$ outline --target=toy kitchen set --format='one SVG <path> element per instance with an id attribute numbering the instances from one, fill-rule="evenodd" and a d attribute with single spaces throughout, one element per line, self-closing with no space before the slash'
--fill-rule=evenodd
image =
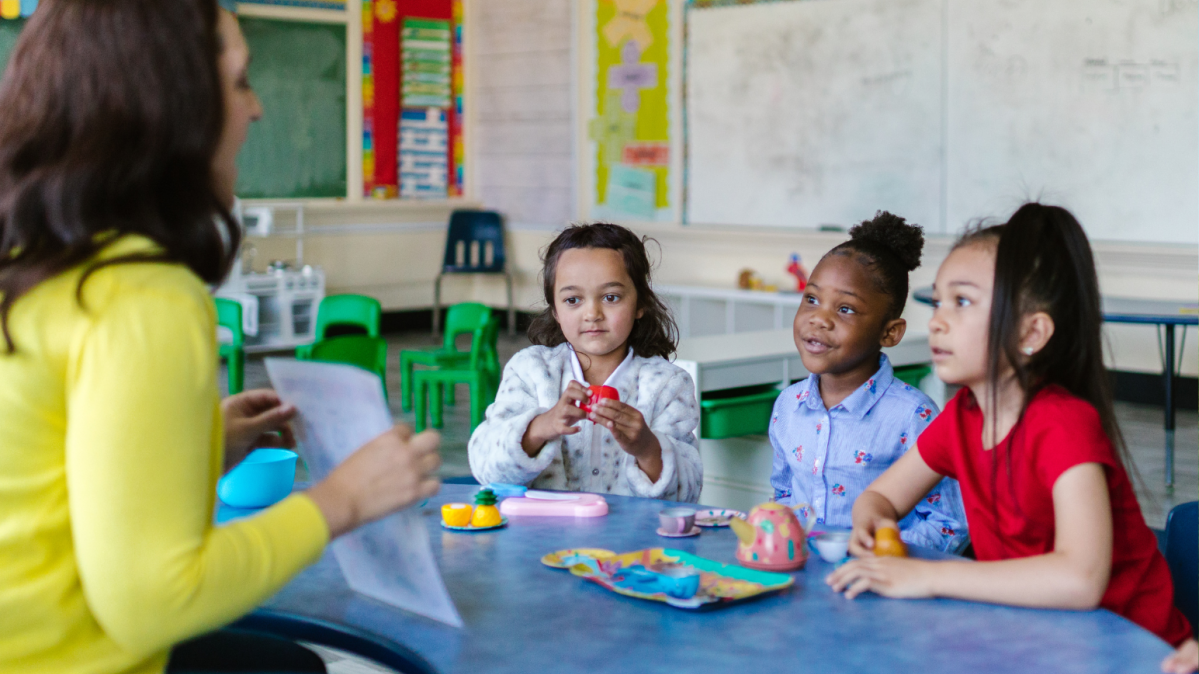
<path id="1" fill-rule="evenodd" d="M 245 235 L 238 258 L 224 284 L 217 289 L 216 296 L 233 300 L 241 303 L 245 338 L 244 347 L 247 353 L 289 349 L 314 340 L 316 312 L 321 299 L 325 296 L 325 278 L 323 270 L 303 263 L 304 223 L 303 205 L 298 203 L 274 203 L 267 205 L 243 205 L 239 202 L 234 209 L 234 216 L 242 225 Z M 296 240 L 295 260 L 272 260 L 263 272 L 253 271 L 257 248 L 252 240 L 279 236 Z M 284 224 L 277 215 L 295 215 Z"/>

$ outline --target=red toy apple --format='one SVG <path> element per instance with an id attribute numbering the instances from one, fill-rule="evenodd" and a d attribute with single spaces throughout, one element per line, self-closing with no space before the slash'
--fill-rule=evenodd
<path id="1" fill-rule="evenodd" d="M 620 401 L 618 390 L 609 386 L 588 386 L 589 398 L 587 402 L 580 404 L 580 408 L 584 411 L 590 413 L 592 410 L 592 406 L 597 404 L 602 399 L 610 399 Z"/>

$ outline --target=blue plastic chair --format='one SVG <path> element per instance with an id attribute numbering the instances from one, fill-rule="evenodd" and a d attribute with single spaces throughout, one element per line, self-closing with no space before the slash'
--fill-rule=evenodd
<path id="1" fill-rule="evenodd" d="M 502 274 L 506 281 L 508 332 L 511 337 L 515 334 L 515 312 L 513 300 L 513 278 L 506 268 L 506 260 L 503 223 L 500 214 L 493 211 L 471 210 L 456 210 L 451 215 L 447 235 L 442 270 L 434 280 L 433 331 L 435 337 L 440 337 L 441 282 L 443 277 L 450 274 Z"/>
<path id="2" fill-rule="evenodd" d="M 1199 502 L 1189 502 L 1174 507 L 1167 516 L 1165 555 L 1174 584 L 1174 603 L 1190 622 L 1194 631 L 1199 629 L 1199 556 Z"/>
<path id="3" fill-rule="evenodd" d="M 313 643 L 367 658 L 403 674 L 436 674 L 435 668 L 419 654 L 401 645 L 354 628 L 319 620 L 266 609 L 258 609 L 229 626 L 233 629 L 270 635 L 292 640 Z"/>

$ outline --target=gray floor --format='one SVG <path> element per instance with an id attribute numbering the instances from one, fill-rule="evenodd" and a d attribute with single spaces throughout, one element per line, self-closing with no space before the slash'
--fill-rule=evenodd
<path id="1" fill-rule="evenodd" d="M 1134 477 L 1134 483 L 1146 520 L 1152 527 L 1163 528 L 1166 514 L 1173 505 L 1199 499 L 1199 414 L 1196 410 L 1178 411 L 1176 417 L 1175 458 L 1175 490 L 1171 493 L 1164 488 L 1165 433 L 1162 427 L 1162 413 L 1160 408 L 1117 402 L 1116 410 L 1139 480 Z M 466 447 L 469 436 L 469 412 L 467 404 L 445 407 L 445 422 L 442 434 L 443 477 L 469 475 Z M 397 421 L 412 424 L 414 414 L 400 410 L 398 352 L 402 349 L 435 345 L 429 333 L 403 333 L 389 336 L 388 383 L 392 412 Z M 246 388 L 270 387 L 261 357 L 250 356 L 247 363 Z M 506 363 L 512 355 L 529 344 L 523 334 L 513 338 L 501 333 L 499 344 L 501 361 Z M 465 387 L 460 387 L 459 400 L 464 403 L 467 399 Z M 222 369 L 220 386 L 224 390 L 224 373 Z"/>

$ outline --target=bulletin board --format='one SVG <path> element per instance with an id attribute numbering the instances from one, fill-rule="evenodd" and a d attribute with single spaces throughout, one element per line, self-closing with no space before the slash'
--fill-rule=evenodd
<path id="1" fill-rule="evenodd" d="M 363 158 L 364 196 L 379 198 L 444 198 L 462 195 L 464 184 L 463 115 L 463 0 L 361 0 L 363 23 Z"/>
<path id="2" fill-rule="evenodd" d="M 593 217 L 612 219 L 667 220 L 672 218 L 670 198 L 670 161 L 671 147 L 668 70 L 671 50 L 669 24 L 670 4 L 669 0 L 596 0 L 595 6 L 595 103 L 588 134 L 594 145 L 595 204 L 591 210 Z"/>

